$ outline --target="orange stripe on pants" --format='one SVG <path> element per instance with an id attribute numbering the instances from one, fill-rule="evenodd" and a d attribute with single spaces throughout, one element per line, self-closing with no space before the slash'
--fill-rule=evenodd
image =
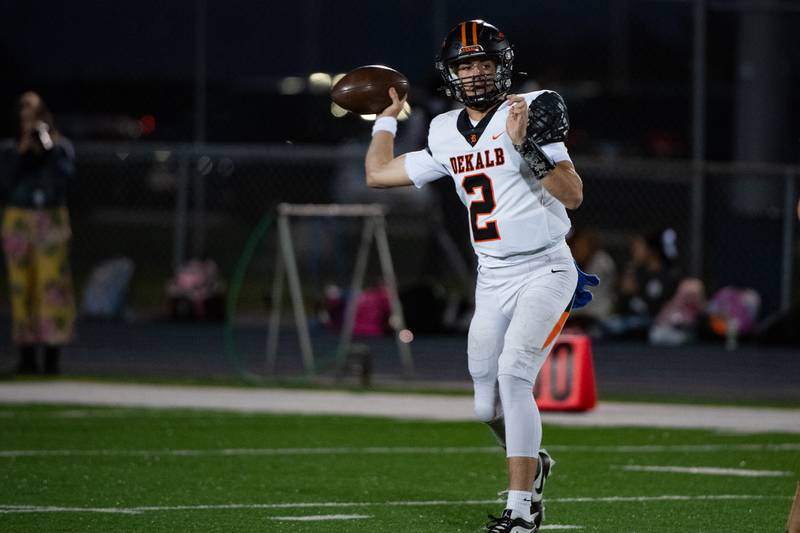
<path id="1" fill-rule="evenodd" d="M 556 338 L 562 329 L 564 324 L 567 319 L 569 315 L 569 311 L 564 311 L 561 316 L 548 336 L 543 346 L 542 345 L 542 350 L 546 349 L 551 342 Z"/>

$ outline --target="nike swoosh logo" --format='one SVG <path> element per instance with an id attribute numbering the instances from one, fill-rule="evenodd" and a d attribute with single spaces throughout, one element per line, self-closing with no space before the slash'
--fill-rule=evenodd
<path id="1" fill-rule="evenodd" d="M 492 140 L 496 140 L 497 139 L 505 133 L 504 131 L 496 135 L 494 135 L 492 136 Z"/>
<path id="2" fill-rule="evenodd" d="M 551 273 L 567 272 L 566 271 L 566 269 L 562 270 L 557 270 L 551 269 Z"/>

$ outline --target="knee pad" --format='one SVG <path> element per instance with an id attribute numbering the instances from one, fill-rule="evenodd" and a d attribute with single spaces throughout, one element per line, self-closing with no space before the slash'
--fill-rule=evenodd
<path id="1" fill-rule="evenodd" d="M 479 401 L 476 399 L 474 406 L 475 416 L 482 422 L 487 423 L 491 422 L 497 418 L 497 410 L 494 402 Z"/>
<path id="2" fill-rule="evenodd" d="M 502 415 L 496 381 L 474 381 L 474 409 L 476 417 L 482 422 L 489 423 Z"/>

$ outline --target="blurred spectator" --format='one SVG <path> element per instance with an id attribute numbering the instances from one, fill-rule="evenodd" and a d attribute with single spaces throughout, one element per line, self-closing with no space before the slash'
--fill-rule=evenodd
<path id="1" fill-rule="evenodd" d="M 600 285 L 592 289 L 593 298 L 591 304 L 571 312 L 570 317 L 570 326 L 578 326 L 592 333 L 599 335 L 599 324 L 608 319 L 613 313 L 615 309 L 618 279 L 618 270 L 614 261 L 607 251 L 601 247 L 600 238 L 596 232 L 587 228 L 576 228 L 568 240 L 574 258 L 581 270 L 598 275 L 601 280 Z"/>
<path id="2" fill-rule="evenodd" d="M 662 307 L 649 331 L 649 340 L 651 344 L 673 346 L 679 346 L 695 340 L 706 304 L 705 287 L 701 280 L 694 278 L 686 278 L 681 281 L 674 296 Z"/>
<path id="3" fill-rule="evenodd" d="M 74 173 L 74 151 L 71 143 L 58 132 L 50 112 L 38 94 L 26 91 L 19 99 L 16 111 L 18 132 L 16 142 L 0 148 L 0 178 L 4 182 L 7 198 L 2 227 L 2 239 L 7 265 L 13 324 L 12 339 L 20 352 L 19 373 L 35 373 L 38 369 L 36 352 L 41 346 L 44 350 L 44 373 L 58 374 L 60 348 L 72 339 L 74 333 L 75 307 L 68 255 L 71 231 L 66 202 L 66 183 Z"/>
<path id="4" fill-rule="evenodd" d="M 712 332 L 721 337 L 725 338 L 735 347 L 737 337 L 741 334 L 749 334 L 754 330 L 761 305 L 761 298 L 757 291 L 751 288 L 744 288 L 728 286 L 722 288 L 715 293 L 709 302 L 706 310 L 709 320 L 709 326 Z"/>
<path id="5" fill-rule="evenodd" d="M 363 289 L 359 295 L 353 332 L 353 335 L 357 337 L 372 337 L 381 336 L 390 331 L 390 326 L 389 321 L 391 314 L 391 307 L 388 289 L 382 284 Z"/>
<path id="6" fill-rule="evenodd" d="M 215 261 L 209 258 L 198 259 L 194 258 L 179 266 L 175 274 L 166 284 L 166 292 L 169 310 L 171 318 L 178 320 L 222 320 L 225 315 L 224 303 L 225 299 L 225 284 L 220 275 L 218 266 Z"/>
<path id="7" fill-rule="evenodd" d="M 123 318 L 125 314 L 129 288 L 135 269 L 135 263 L 128 257 L 116 257 L 102 262 L 93 269 L 84 287 L 81 311 L 84 317 L 100 319 L 112 319 Z"/>
<path id="8" fill-rule="evenodd" d="M 680 278 L 680 274 L 675 261 L 677 257 L 677 239 L 674 229 L 665 229 L 635 236 L 631 243 L 631 261 L 627 266 L 621 278 L 619 300 L 619 315 L 608 323 L 610 329 L 613 333 L 634 336 L 646 336 L 648 330 L 666 302 L 672 298 L 676 291 Z"/>

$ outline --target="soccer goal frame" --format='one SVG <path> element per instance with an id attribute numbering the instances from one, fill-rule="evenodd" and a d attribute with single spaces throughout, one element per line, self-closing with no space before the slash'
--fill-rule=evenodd
<path id="1" fill-rule="evenodd" d="M 380 204 L 296 204 L 282 203 L 277 206 L 278 246 L 275 262 L 275 269 L 272 285 L 272 307 L 269 321 L 266 354 L 267 373 L 274 374 L 276 365 L 284 282 L 285 277 L 288 284 L 304 369 L 307 374 L 312 374 L 317 370 L 310 336 L 295 252 L 291 234 L 291 219 L 314 217 L 354 217 L 363 219 L 360 242 L 350 286 L 350 294 L 346 306 L 336 354 L 336 365 L 339 370 L 345 367 L 351 349 L 358 302 L 365 278 L 371 246 L 375 243 L 382 273 L 389 296 L 391 314 L 389 323 L 393 331 L 404 376 L 414 376 L 414 366 L 410 345 L 401 339 L 400 333 L 407 328 L 397 288 L 397 282 L 386 231 L 386 207 Z"/>

